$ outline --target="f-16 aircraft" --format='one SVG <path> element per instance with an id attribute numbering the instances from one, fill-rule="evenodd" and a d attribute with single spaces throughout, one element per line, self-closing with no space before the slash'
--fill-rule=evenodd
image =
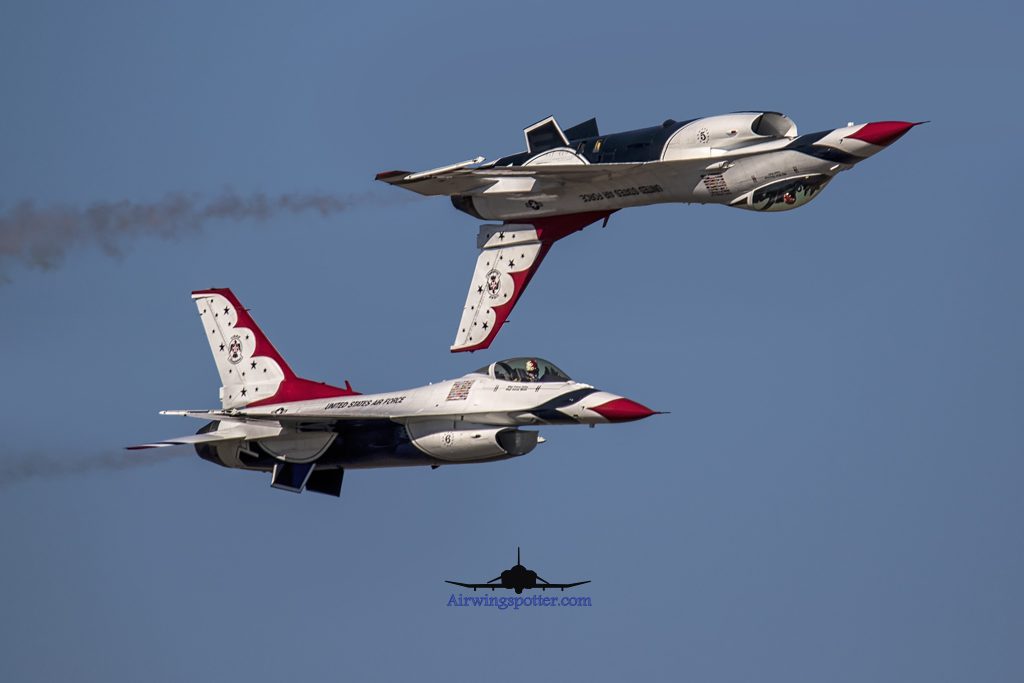
<path id="1" fill-rule="evenodd" d="M 494 590 L 497 588 L 510 589 L 514 590 L 516 594 L 520 594 L 525 590 L 538 588 L 542 590 L 551 589 L 557 589 L 564 590 L 591 582 L 587 580 L 570 583 L 549 583 L 534 571 L 526 568 L 521 563 L 520 550 L 517 546 L 517 564 L 509 569 L 502 571 L 500 575 L 485 583 L 468 583 L 446 580 L 446 583 L 472 589 L 476 592 L 477 588 Z"/>
<path id="2" fill-rule="evenodd" d="M 666 120 L 661 125 L 602 136 L 594 118 L 563 130 L 552 116 L 525 128 L 526 151 L 484 163 L 484 156 L 423 172 L 391 171 L 378 174 L 375 179 L 425 195 L 448 195 L 456 208 L 479 219 L 503 222 L 481 225 L 477 240 L 479 255 L 452 351 L 471 351 L 488 348 L 554 242 L 608 217 L 619 209 L 665 202 L 710 203 L 757 211 L 785 211 L 805 205 L 818 195 L 835 176 L 887 147 L 919 123 L 881 120 L 798 136 L 794 121 L 778 112 L 741 112 L 682 121 Z"/>
<path id="3" fill-rule="evenodd" d="M 565 424 L 595 424 L 626 422 L 657 414 L 635 401 L 572 380 L 554 364 L 541 358 L 521 357 L 498 361 L 458 378 L 418 388 L 375 394 L 360 394 L 346 382 L 343 388 L 298 377 L 229 289 L 207 289 L 192 293 L 221 381 L 220 410 L 173 410 L 160 413 L 209 420 L 195 435 L 128 447 L 132 450 L 192 444 L 201 458 L 231 468 L 271 472 L 271 486 L 296 493 L 307 490 L 339 497 L 346 469 L 490 462 L 528 454 L 542 441 L 538 432 L 519 427 Z"/>

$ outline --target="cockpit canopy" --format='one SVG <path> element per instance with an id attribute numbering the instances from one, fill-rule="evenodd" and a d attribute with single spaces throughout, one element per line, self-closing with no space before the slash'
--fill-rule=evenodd
<path id="1" fill-rule="evenodd" d="M 552 363 L 541 358 L 533 357 L 519 357 L 502 360 L 474 371 L 480 374 L 484 374 L 498 380 L 520 382 L 567 382 L 571 380 L 565 373 Z"/>

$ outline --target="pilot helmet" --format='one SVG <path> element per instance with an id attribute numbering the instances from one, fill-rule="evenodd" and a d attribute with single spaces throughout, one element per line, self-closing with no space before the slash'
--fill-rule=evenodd
<path id="1" fill-rule="evenodd" d="M 530 359 L 526 361 L 525 368 L 527 373 L 531 375 L 536 375 L 539 371 L 539 367 L 537 363 L 534 359 Z"/>

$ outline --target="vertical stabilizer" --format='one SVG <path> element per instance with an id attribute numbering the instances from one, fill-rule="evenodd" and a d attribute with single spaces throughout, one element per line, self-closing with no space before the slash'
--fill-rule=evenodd
<path id="1" fill-rule="evenodd" d="M 224 409 L 356 394 L 348 386 L 341 388 L 297 377 L 272 344 L 231 291 L 225 288 L 194 291 L 191 296 L 196 303 L 205 334 L 215 361 L 221 382 L 220 398 Z"/>

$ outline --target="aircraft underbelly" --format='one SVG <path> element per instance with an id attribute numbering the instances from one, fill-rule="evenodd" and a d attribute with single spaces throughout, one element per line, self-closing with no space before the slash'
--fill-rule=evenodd
<path id="1" fill-rule="evenodd" d="M 497 195 L 477 196 L 473 198 L 474 209 L 486 220 L 524 221 L 546 216 L 613 210 L 663 203 L 692 202 L 697 201 L 694 189 L 700 182 L 700 175 L 692 172 L 678 173 L 652 166 L 652 170 L 597 182 L 567 184 L 556 189 L 550 188 L 541 192 L 504 197 Z"/>
<path id="2" fill-rule="evenodd" d="M 663 203 L 730 204 L 743 195 L 773 180 L 824 173 L 831 175 L 839 170 L 834 163 L 791 150 L 782 151 L 745 157 L 709 159 L 708 167 L 688 165 L 652 164 L 648 169 L 626 173 L 603 180 L 584 183 L 569 183 L 556 188 L 549 187 L 530 193 L 479 195 L 473 197 L 473 207 L 485 220 L 528 221 L 533 218 L 597 211 L 607 211 Z"/>

